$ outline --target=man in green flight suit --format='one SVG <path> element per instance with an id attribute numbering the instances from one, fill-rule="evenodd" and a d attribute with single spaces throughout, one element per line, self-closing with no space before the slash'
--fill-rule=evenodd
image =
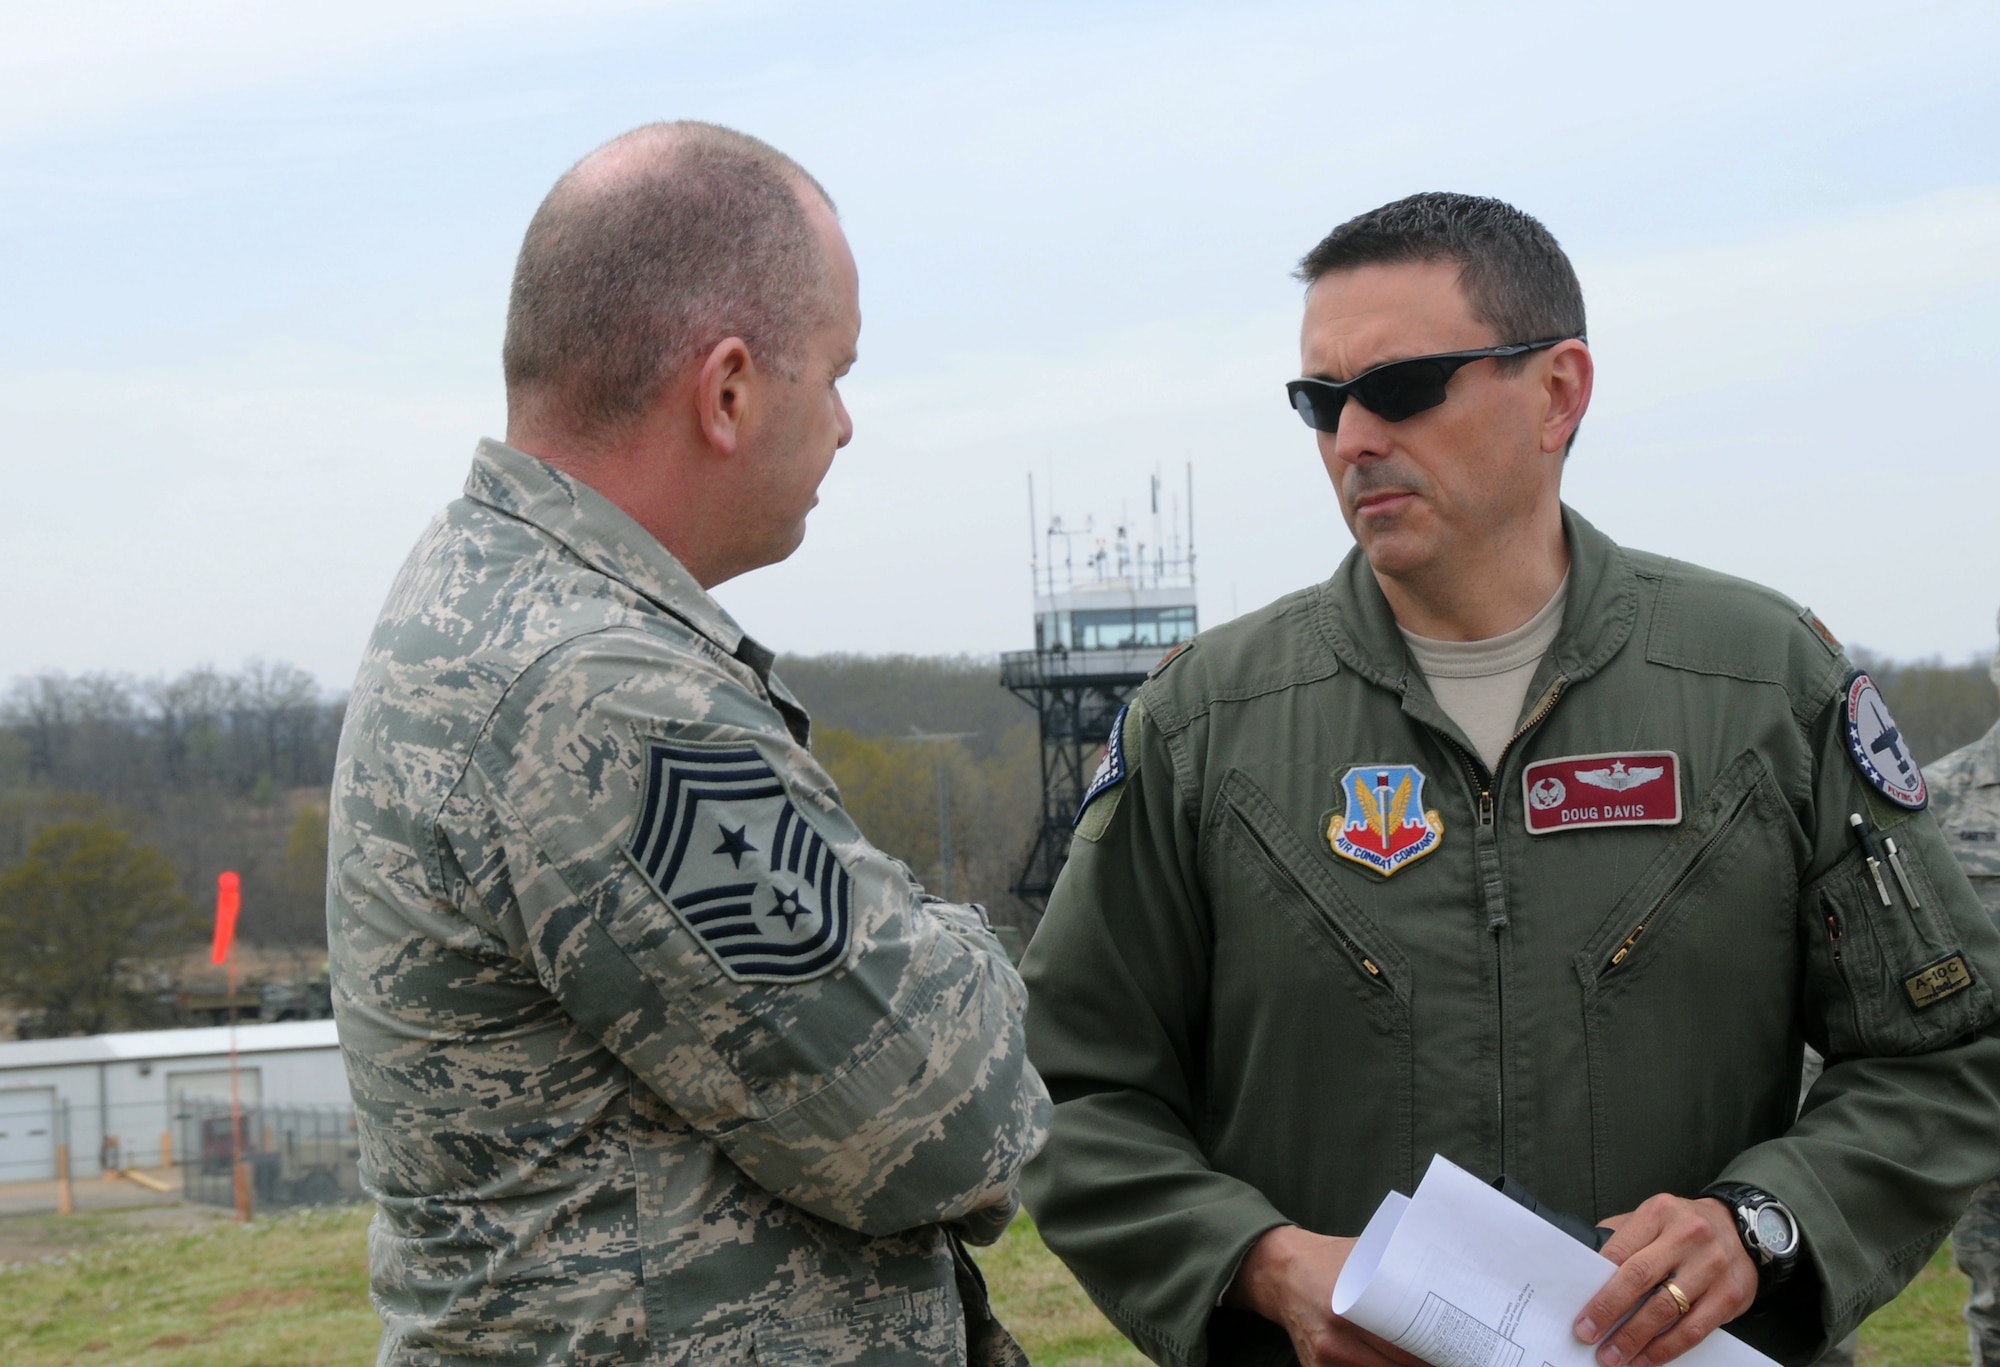
<path id="1" fill-rule="evenodd" d="M 792 553 L 835 453 L 853 433 L 837 384 L 854 360 L 860 321 L 855 264 L 826 193 L 793 162 L 755 139 L 707 124 L 645 126 L 596 150 L 558 182 L 532 220 L 517 264 L 505 346 L 509 441 L 480 443 L 466 485 L 410 553 L 370 641 L 345 718 L 333 791 L 328 908 L 336 1018 L 359 1121 L 363 1179 L 378 1205 L 369 1253 L 385 1363 L 1018 1363 L 962 1244 L 996 1238 L 1014 1212 L 1016 1174 L 1044 1138 L 1049 1102 L 1024 1053 L 1021 983 L 977 907 L 941 903 L 861 836 L 810 751 L 808 716 L 708 588 Z"/>
<path id="2" fill-rule="evenodd" d="M 1723 1325 L 1787 1363 L 1806 1364 L 1922 1268 L 1977 1184 L 2000 1167 L 2000 942 L 1926 811 L 1925 784 L 1875 687 L 1812 614 L 1757 586 L 1614 544 L 1559 500 L 1560 474 L 1593 386 L 1581 291 L 1562 249 L 1536 220 L 1492 199 L 1425 193 L 1346 222 L 1304 258 L 1303 378 L 1290 384 L 1358 545 L 1328 581 L 1206 633 L 1158 668 L 1123 715 L 1081 811 L 1071 856 L 1027 957 L 1029 1050 L 1057 1102 L 1051 1140 L 1023 1181 L 1044 1237 L 1118 1326 L 1160 1363 L 1409 1363 L 1409 1356 L 1332 1315 L 1329 1295 L 1353 1241 L 1387 1191 L 1411 1191 L 1433 1153 L 1615 1231 L 1601 1250 L 1618 1267 L 1573 1323 L 1604 1366 L 1671 1361 Z M 1801 1111 L 1797 1079 L 1808 1042 L 1829 1062 Z"/>

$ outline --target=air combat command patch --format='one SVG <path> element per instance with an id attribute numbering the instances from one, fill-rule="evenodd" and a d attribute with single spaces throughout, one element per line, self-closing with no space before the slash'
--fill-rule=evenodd
<path id="1" fill-rule="evenodd" d="M 1345 812 L 1329 816 L 1326 837 L 1333 853 L 1389 876 L 1405 865 L 1434 851 L 1442 841 L 1443 823 L 1439 812 L 1423 808 L 1424 775 L 1412 764 L 1356 766 L 1347 770 L 1341 784 L 1345 802 Z"/>
<path id="2" fill-rule="evenodd" d="M 734 980 L 793 981 L 816 976 L 840 963 L 849 948 L 851 879 L 827 843 L 793 803 L 784 784 L 755 747 L 745 742 L 656 742 L 649 744 L 644 795 L 628 853 L 679 919 Z"/>

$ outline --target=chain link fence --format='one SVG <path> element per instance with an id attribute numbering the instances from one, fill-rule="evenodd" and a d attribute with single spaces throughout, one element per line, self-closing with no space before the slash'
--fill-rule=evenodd
<path id="1" fill-rule="evenodd" d="M 259 1211 L 288 1207 L 347 1203 L 364 1200 L 358 1176 L 358 1142 L 354 1114 L 346 1107 L 256 1107 L 242 1109 L 234 1139 L 229 1106 L 200 1103 L 191 1106 L 188 1115 L 193 1148 L 183 1159 L 183 1195 L 186 1200 L 228 1208 L 236 1205 L 234 1163 L 239 1149 L 249 1175 L 253 1205 Z"/>

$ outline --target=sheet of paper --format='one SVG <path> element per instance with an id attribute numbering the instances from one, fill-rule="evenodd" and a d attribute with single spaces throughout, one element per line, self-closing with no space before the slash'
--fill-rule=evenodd
<path id="1" fill-rule="evenodd" d="M 1333 1293 L 1332 1310 L 1436 1367 L 1594 1367 L 1594 1347 L 1576 1341 L 1570 1329 L 1577 1313 L 1610 1276 L 1615 1264 L 1438 1155 L 1412 1198 L 1391 1192 L 1371 1219 L 1344 1268 Z M 1771 1359 L 1720 1331 L 1677 1360 L 1691 1367 L 1775 1367 Z"/>

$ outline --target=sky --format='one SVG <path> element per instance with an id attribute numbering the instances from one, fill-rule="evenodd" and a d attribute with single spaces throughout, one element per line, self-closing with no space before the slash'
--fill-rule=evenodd
<path id="1" fill-rule="evenodd" d="M 835 197 L 862 273 L 861 361 L 843 387 L 856 423 L 793 559 L 721 586 L 716 596 L 775 650 L 989 654 L 1031 645 L 1029 474 L 1041 513 L 1104 527 L 1145 508 L 1151 475 L 1193 490 L 1201 618 L 1208 626 L 1327 576 L 1351 546 L 1310 435 L 1285 406 L 1282 383 L 1299 372 L 1297 259 L 1337 221 L 1417 189 L 1491 193 L 1534 213 L 1563 241 L 1583 281 L 1599 378 L 1564 484 L 1567 501 L 1619 541 L 1762 581 L 1815 608 L 1842 640 L 1903 660 L 1991 652 L 2000 597 L 2000 453 L 1991 411 L 2000 335 L 2000 6 L 1973 4 L 1505 4 L 1199 4 L 615 3 L 610 0 L 152 0 L 0 1 L 0 683 L 39 670 L 155 675 L 258 658 L 290 661 L 344 690 L 394 572 L 426 521 L 460 489 L 476 439 L 504 429 L 499 349 L 511 265 L 527 220 L 555 177 L 594 146 L 639 122 L 691 116 L 745 129 L 795 156 Z"/>

